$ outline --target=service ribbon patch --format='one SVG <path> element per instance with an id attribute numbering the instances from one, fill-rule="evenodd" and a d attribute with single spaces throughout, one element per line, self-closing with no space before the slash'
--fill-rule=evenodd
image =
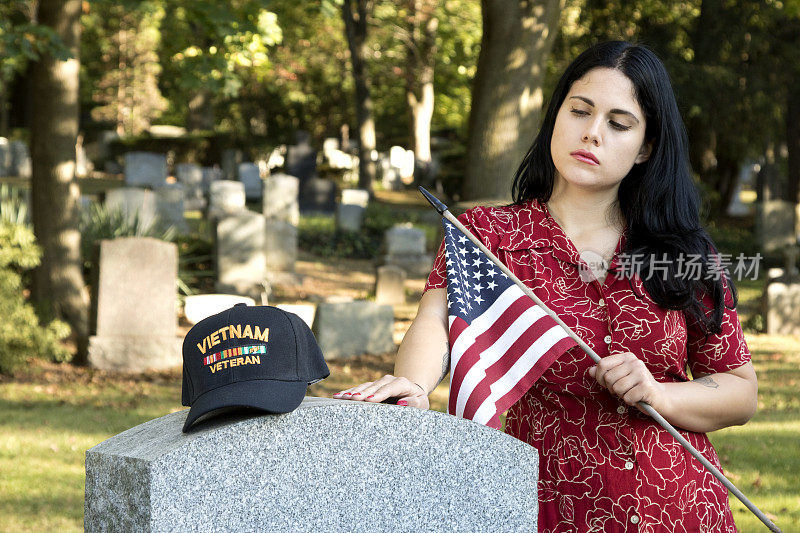
<path id="1" fill-rule="evenodd" d="M 206 356 L 203 361 L 207 366 L 218 361 L 232 357 L 253 354 L 266 354 L 266 346 L 262 345 L 257 345 L 255 346 L 246 346 L 228 349 Z"/>

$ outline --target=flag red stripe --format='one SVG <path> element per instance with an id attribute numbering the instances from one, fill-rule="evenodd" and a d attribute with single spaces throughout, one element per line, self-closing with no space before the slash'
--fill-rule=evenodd
<path id="1" fill-rule="evenodd" d="M 455 414 L 458 396 L 464 378 L 469 371 L 480 358 L 481 353 L 493 344 L 513 323 L 525 310 L 535 305 L 527 296 L 523 295 L 504 310 L 491 327 L 476 337 L 475 342 L 466 349 L 459 359 L 455 369 L 451 369 L 451 386 L 449 394 L 448 410 L 449 414 Z M 454 346 L 457 339 L 452 333 L 455 325 L 459 322 L 458 336 L 469 326 L 463 319 L 457 317 L 451 326 L 450 347 Z"/>
<path id="2" fill-rule="evenodd" d="M 555 325 L 555 321 L 548 315 L 544 315 L 519 336 L 502 357 L 486 369 L 486 376 L 473 390 L 464 408 L 464 418 L 472 419 L 476 411 L 487 399 L 491 393 L 490 386 L 504 376 L 523 355 L 528 348 L 540 337 Z M 551 348 L 547 347 L 548 352 L 548 353 Z"/>

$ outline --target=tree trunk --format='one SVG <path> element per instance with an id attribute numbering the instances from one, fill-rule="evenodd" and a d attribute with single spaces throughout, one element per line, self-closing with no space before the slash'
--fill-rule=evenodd
<path id="1" fill-rule="evenodd" d="M 800 202 L 800 101 L 800 89 L 794 84 L 789 85 L 789 95 L 787 99 L 787 106 L 785 118 L 786 130 L 786 136 L 788 156 L 787 163 L 787 174 L 788 180 L 786 194 L 786 199 L 791 202 L 796 203 Z"/>
<path id="2" fill-rule="evenodd" d="M 31 121 L 32 191 L 32 210 L 34 231 L 43 253 L 41 264 L 34 272 L 33 296 L 42 309 L 48 314 L 66 321 L 71 326 L 78 350 L 75 362 L 85 364 L 88 339 L 88 300 L 83 279 L 79 224 L 79 191 L 75 178 L 75 152 L 79 119 L 78 87 L 79 81 L 79 56 L 81 0 L 41 0 L 39 10 L 39 23 L 54 29 L 71 52 L 72 58 L 63 62 L 45 54 L 32 68 L 34 114 Z"/>
<path id="3" fill-rule="evenodd" d="M 411 118 L 410 124 L 411 128 L 410 137 L 415 156 L 415 181 L 422 186 L 430 186 L 431 160 L 430 138 L 431 124 L 434 108 L 434 68 L 437 49 L 436 44 L 436 33 L 438 26 L 438 20 L 434 14 L 437 0 L 409 0 L 407 6 L 409 11 L 408 20 L 408 38 L 406 42 L 407 63 L 406 70 L 406 92 Z"/>
<path id="4" fill-rule="evenodd" d="M 470 112 L 464 197 L 468 199 L 506 199 L 510 197 L 511 184 L 516 170 L 538 131 L 543 100 L 542 87 L 546 72 L 546 62 L 558 30 L 558 22 L 565 0 L 482 0 L 483 35 L 473 89 L 472 108 Z"/>
<path id="5" fill-rule="evenodd" d="M 373 106 L 370 94 L 366 71 L 366 55 L 367 17 L 372 8 L 372 2 L 368 0 L 344 0 L 342 7 L 342 14 L 351 58 L 355 87 L 357 121 L 359 132 L 359 187 L 372 192 L 372 184 L 376 178 L 376 165 L 372 158 L 372 154 L 376 147 L 376 139 Z M 352 4 L 356 3 L 356 13 L 354 13 Z"/>

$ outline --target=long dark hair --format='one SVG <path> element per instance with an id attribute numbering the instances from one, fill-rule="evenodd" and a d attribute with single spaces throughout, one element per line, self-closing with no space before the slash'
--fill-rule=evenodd
<path id="1" fill-rule="evenodd" d="M 716 275 L 720 270 L 714 257 L 715 247 L 699 220 L 700 198 L 691 178 L 686 132 L 665 67 L 652 51 L 643 46 L 621 41 L 599 43 L 580 54 L 568 67 L 558 82 L 548 106 L 542 127 L 516 173 L 512 188 L 514 204 L 521 204 L 533 198 L 545 203 L 551 196 L 555 179 L 555 169 L 551 154 L 551 141 L 557 114 L 573 83 L 595 68 L 614 68 L 628 77 L 635 88 L 635 96 L 646 117 L 645 139 L 654 145 L 647 161 L 634 165 L 617 190 L 619 206 L 627 224 L 625 254 L 646 258 L 639 273 L 646 291 L 657 304 L 668 309 L 684 310 L 701 325 L 706 334 L 719 332 L 725 308 L 725 283 L 730 288 L 733 307 L 736 303 L 736 292 L 730 277 Z M 700 258 L 699 275 L 690 276 L 678 275 L 679 261 L 693 256 Z M 661 266 L 667 265 L 667 274 L 651 271 L 650 257 L 656 258 Z M 710 316 L 702 302 L 705 294 L 713 301 Z"/>

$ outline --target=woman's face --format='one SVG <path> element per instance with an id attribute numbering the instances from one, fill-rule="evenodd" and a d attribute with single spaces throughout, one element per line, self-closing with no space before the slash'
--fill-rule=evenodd
<path id="1" fill-rule="evenodd" d="M 620 71 L 608 68 L 595 68 L 574 82 L 558 112 L 551 141 L 551 153 L 556 171 L 557 188 L 567 185 L 593 191 L 610 190 L 616 191 L 620 182 L 628 173 L 634 164 L 646 161 L 650 153 L 651 146 L 645 142 L 645 116 L 635 97 L 635 90 L 631 81 Z"/>

